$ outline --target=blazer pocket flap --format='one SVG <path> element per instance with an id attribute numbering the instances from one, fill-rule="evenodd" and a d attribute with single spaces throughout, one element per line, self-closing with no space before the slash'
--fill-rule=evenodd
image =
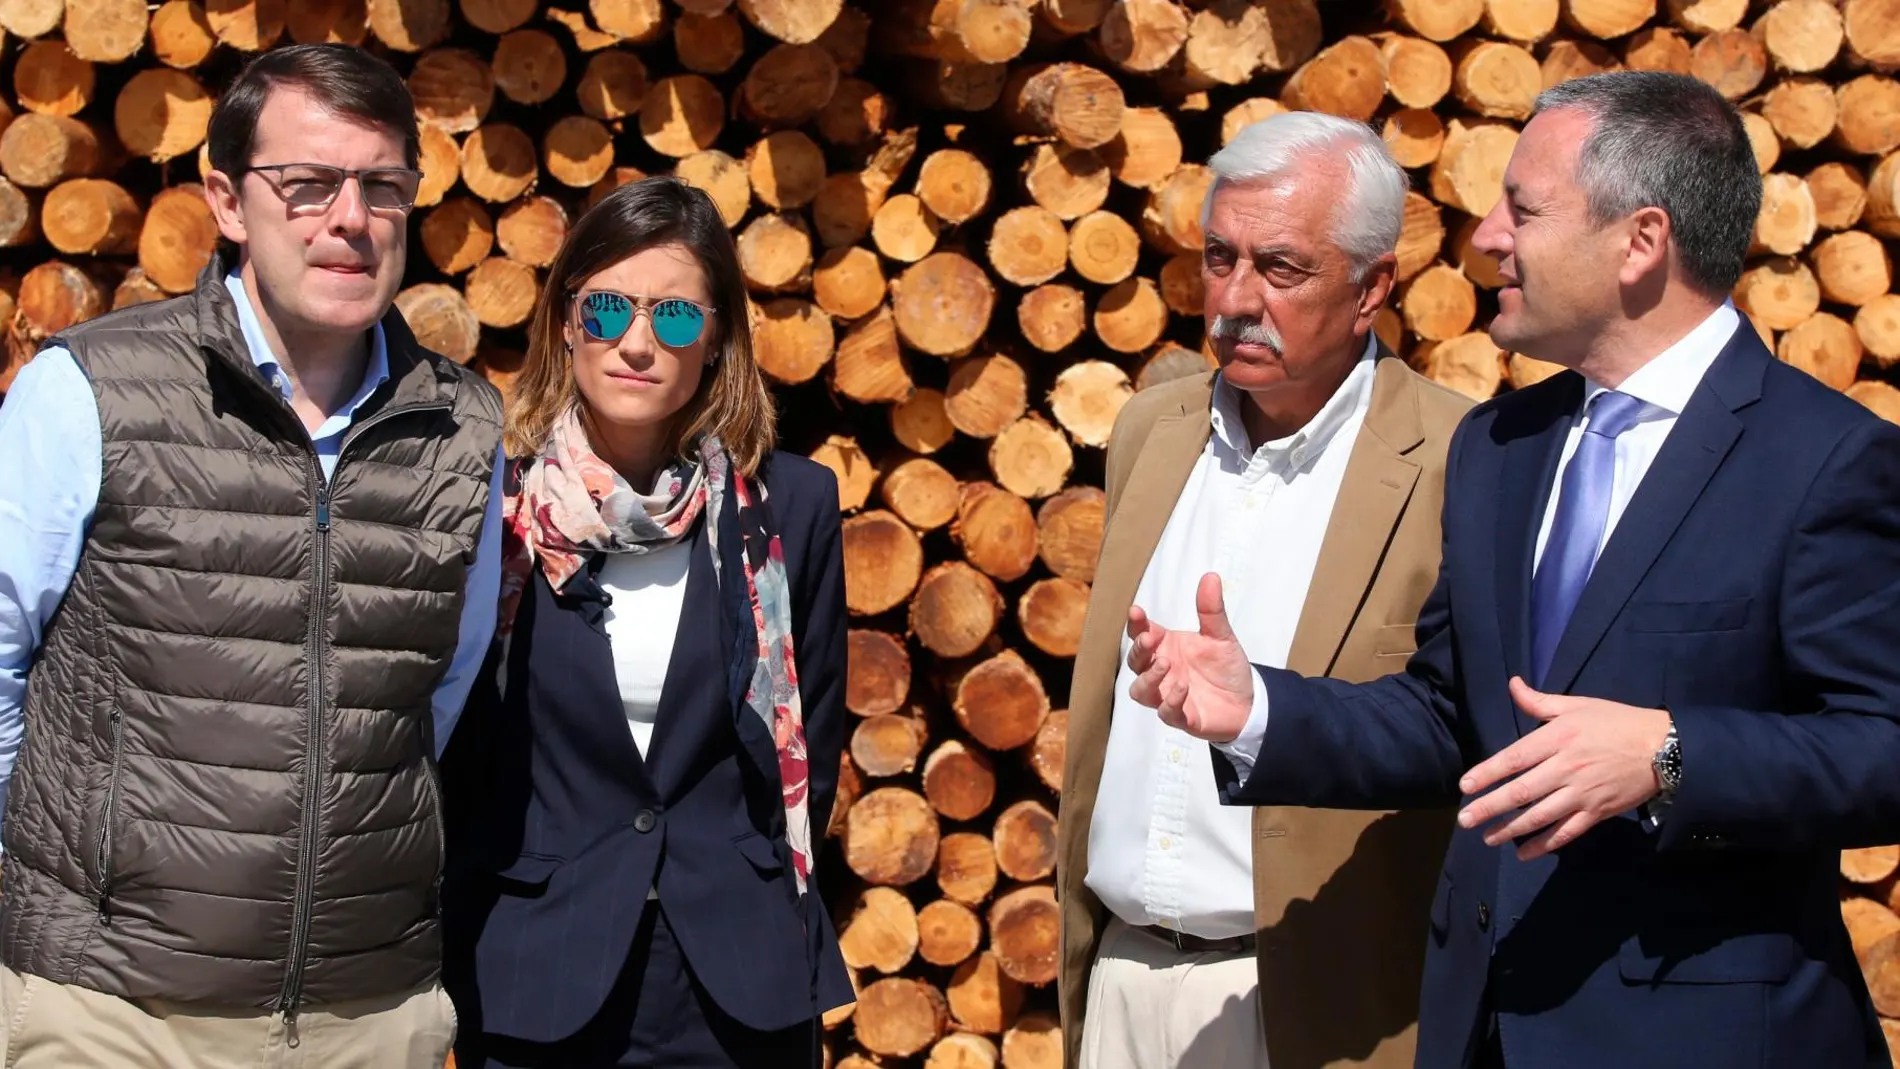
<path id="1" fill-rule="evenodd" d="M 783 862 L 779 855 L 773 842 L 755 831 L 748 831 L 732 838 L 732 843 L 751 864 L 762 873 L 774 873 L 783 870 Z"/>
<path id="2" fill-rule="evenodd" d="M 1625 941 L 1620 948 L 1619 969 L 1623 979 L 1647 983 L 1714 984 L 1755 982 L 1779 983 L 1791 976 L 1800 954 L 1794 938 L 1782 932 L 1759 932 L 1731 936 L 1712 945 L 1699 945 L 1673 934 L 1665 940 L 1648 943 L 1640 936 Z"/>
<path id="3" fill-rule="evenodd" d="M 1737 598 L 1711 601 L 1664 601 L 1632 602 L 1625 608 L 1624 617 L 1630 630 L 1636 632 L 1702 632 L 1737 630 L 1746 624 L 1753 598 Z"/>
<path id="4" fill-rule="evenodd" d="M 497 861 L 492 871 L 494 875 L 502 879 L 524 884 L 544 884 L 564 862 L 563 858 L 533 853 L 522 853 L 513 859 Z"/>
<path id="5" fill-rule="evenodd" d="M 1373 653 L 1378 656 L 1398 656 L 1409 657 L 1415 653 L 1417 649 L 1415 626 L 1410 624 L 1383 625 L 1375 631 L 1373 638 Z"/>

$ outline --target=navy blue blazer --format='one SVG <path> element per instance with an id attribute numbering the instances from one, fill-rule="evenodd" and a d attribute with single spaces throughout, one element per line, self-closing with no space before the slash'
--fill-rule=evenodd
<path id="1" fill-rule="evenodd" d="M 1522 864 L 1510 847 L 1486 848 L 1478 829 L 1453 835 L 1431 912 L 1417 1061 L 1421 1069 L 1467 1067 L 1493 1012 L 1509 1069 L 1802 1069 L 1889 1066 L 1889 1055 L 1839 915 L 1837 850 L 1900 840 L 1900 429 L 1771 356 L 1744 322 L 1706 374 L 1606 544 L 1555 653 L 1544 689 L 1669 710 L 1679 731 L 1684 782 L 1658 831 L 1633 812 L 1605 821 L 1555 855 Z M 1457 803 L 1460 773 L 1537 727 L 1508 699 L 1507 679 L 1529 673 L 1529 595 L 1534 543 L 1568 428 L 1584 397 L 1582 377 L 1569 372 L 1474 408 L 1449 447 L 1441 576 L 1417 623 L 1418 650 L 1403 673 L 1358 687 L 1261 668 L 1271 708 L 1261 756 L 1244 784 L 1216 753 L 1224 800 L 1235 804 L 1389 808 Z"/>
<path id="2" fill-rule="evenodd" d="M 657 886 L 660 904 L 697 980 L 725 1013 L 751 1029 L 776 1030 L 799 1025 L 853 998 L 833 927 L 813 882 L 799 899 L 785 835 L 777 757 L 770 731 L 744 700 L 757 654 L 756 630 L 744 585 L 735 495 L 727 494 L 720 522 L 723 586 L 714 572 L 704 521 L 695 532 L 685 600 L 646 759 L 629 736 L 615 680 L 596 562 L 557 596 L 537 568 L 517 610 L 503 694 L 495 693 L 493 658 L 454 733 L 442 764 L 451 838 L 443 895 L 446 982 L 469 1028 L 536 1042 L 553 1042 L 575 1033 L 598 1012 L 626 963 L 649 888 Z M 792 592 L 794 636 L 809 755 L 810 813 L 815 849 L 821 849 L 833 802 L 845 733 L 846 610 L 837 487 L 831 471 L 802 457 L 774 453 L 761 473 L 780 533 Z"/>

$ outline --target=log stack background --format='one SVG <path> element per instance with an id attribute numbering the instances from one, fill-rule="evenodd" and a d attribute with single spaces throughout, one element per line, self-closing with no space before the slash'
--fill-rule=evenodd
<path id="1" fill-rule="evenodd" d="M 738 238 L 761 362 L 778 386 L 784 442 L 838 472 L 845 510 L 853 727 L 825 878 L 861 1000 L 828 1023 L 834 1064 L 1029 1069 L 1058 1065 L 1053 832 L 1066 724 L 1064 703 L 1103 520 L 1102 451 L 1117 410 L 1136 389 L 1204 368 L 1197 250 L 1206 158 L 1244 123 L 1286 108 L 1321 109 L 1373 122 L 1413 174 L 1396 299 L 1379 332 L 1422 371 L 1477 398 L 1536 380 L 1551 368 L 1495 349 L 1481 329 L 1494 309 L 1492 264 L 1468 248 L 1537 91 L 1567 77 L 1618 66 L 1693 72 L 1744 106 L 1767 186 L 1754 255 L 1735 298 L 1779 356 L 1899 420 L 1900 300 L 1892 291 L 1892 246 L 1900 227 L 1900 0 L 1392 0 L 1387 8 L 1336 0 L 476 0 L 0 0 L 0 392 L 47 335 L 106 309 L 188 290 L 216 235 L 197 188 L 210 103 L 250 52 L 283 41 L 345 40 L 375 47 L 408 76 L 423 122 L 424 183 L 401 305 L 425 341 L 509 389 L 539 280 L 570 221 L 608 188 L 643 174 L 675 172 L 710 192 Z M 1844 856 L 1843 900 L 1882 1012 L 1900 1019 L 1900 847 Z"/>

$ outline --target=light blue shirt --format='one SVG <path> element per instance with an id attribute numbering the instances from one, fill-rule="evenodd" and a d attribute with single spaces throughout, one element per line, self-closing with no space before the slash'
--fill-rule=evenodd
<path id="1" fill-rule="evenodd" d="M 0 812 L 26 729 L 23 707 L 27 680 L 47 627 L 77 571 L 85 538 L 101 490 L 103 459 L 102 429 L 92 386 L 67 349 L 49 346 L 21 369 L 0 410 Z M 438 758 L 451 733 L 492 638 L 499 594 L 503 456 L 500 447 L 474 564 L 469 568 L 457 648 L 432 702 Z M 311 434 L 326 479 L 332 475 L 341 443 L 358 410 L 390 375 L 385 336 L 380 323 L 374 328 L 364 381 L 353 397 Z M 236 273 L 225 280 L 235 302 L 242 332 L 252 359 L 288 405 L 292 386 L 264 339 L 261 325 Z"/>

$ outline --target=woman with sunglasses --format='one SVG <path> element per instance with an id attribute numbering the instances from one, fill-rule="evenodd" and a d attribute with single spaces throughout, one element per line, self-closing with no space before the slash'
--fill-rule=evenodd
<path id="1" fill-rule="evenodd" d="M 830 920 L 818 897 L 812 869 L 830 816 L 843 744 L 846 625 L 837 485 L 829 471 L 801 457 L 774 452 L 773 406 L 750 346 L 746 296 L 733 241 L 706 195 L 672 178 L 650 178 L 619 188 L 579 219 L 550 270 L 532 322 L 528 353 L 506 419 L 505 565 L 496 652 L 448 745 L 443 764 L 451 829 L 444 894 L 445 979 L 460 1014 L 458 1066 L 771 1067 L 817 1065 L 820 1014 L 853 998 Z"/>

